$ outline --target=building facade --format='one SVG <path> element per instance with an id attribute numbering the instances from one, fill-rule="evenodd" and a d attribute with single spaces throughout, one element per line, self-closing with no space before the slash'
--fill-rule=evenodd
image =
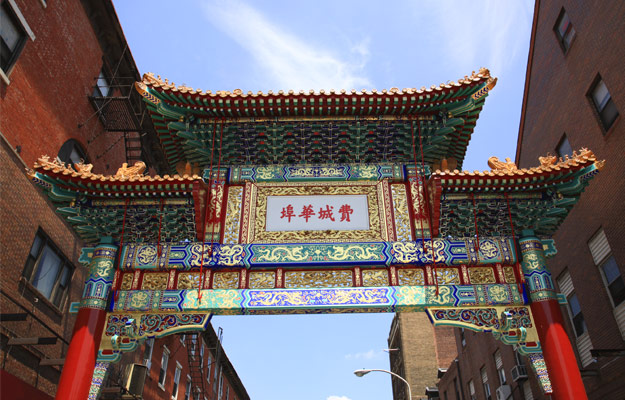
<path id="1" fill-rule="evenodd" d="M 161 339 L 148 339 L 137 351 L 124 355 L 121 361 L 110 368 L 107 378 L 101 389 L 101 400 L 108 400 L 130 398 L 134 396 L 147 400 L 167 399 L 186 400 L 249 400 L 250 397 L 221 345 L 221 329 L 218 335 L 210 324 L 203 333 L 171 335 Z"/>
<path id="2" fill-rule="evenodd" d="M 140 76 L 124 37 L 111 2 L 68 1 L 62 2 L 3 0 L 0 4 L 2 35 L 2 54 L 0 66 L 0 206 L 1 325 L 0 330 L 1 398 L 50 398 L 54 395 L 76 317 L 68 312 L 71 303 L 80 300 L 86 273 L 77 261 L 84 243 L 55 211 L 57 206 L 29 180 L 26 174 L 37 158 L 45 154 L 71 165 L 82 160 L 93 164 L 94 171 L 113 173 L 125 162 L 132 163 L 142 157 L 153 170 L 160 170 L 162 157 L 150 118 L 139 119 L 146 109 L 142 102 L 135 100 L 131 84 Z"/>
<path id="3" fill-rule="evenodd" d="M 433 326 L 425 313 L 396 313 L 391 325 L 388 342 L 391 371 L 405 378 L 410 383 L 413 399 L 425 399 L 432 397 L 436 388 L 436 383 L 438 379 L 438 370 L 446 368 L 456 355 L 453 328 L 441 326 L 437 327 Z M 393 393 L 393 399 L 399 400 L 408 399 L 406 384 L 398 379 L 393 377 L 392 381 Z"/>
<path id="4" fill-rule="evenodd" d="M 586 191 L 554 236 L 558 252 L 548 263 L 558 291 L 566 296 L 568 304 L 562 306 L 567 332 L 573 346 L 589 399 L 621 399 L 625 397 L 625 383 L 622 378 L 625 370 L 625 247 L 622 243 L 625 236 L 625 182 L 622 171 L 625 166 L 625 126 L 622 121 L 625 104 L 625 81 L 623 77 L 625 4 L 619 1 L 582 3 L 571 1 L 546 2 L 536 1 L 516 159 L 519 168 L 532 165 L 537 154 L 549 153 L 565 158 L 572 156 L 574 149 L 593 148 L 598 159 L 606 159 L 605 167 L 600 176 Z M 516 355 L 511 347 L 503 345 L 489 336 L 457 331 L 458 362 L 451 365 L 439 384 L 442 399 L 496 398 L 497 387 L 508 385 L 503 391 L 515 399 L 545 398 L 524 359 Z"/>

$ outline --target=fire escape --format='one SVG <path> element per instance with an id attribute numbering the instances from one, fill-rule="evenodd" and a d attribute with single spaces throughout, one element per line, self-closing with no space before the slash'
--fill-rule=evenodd
<path id="1" fill-rule="evenodd" d="M 218 331 L 217 339 L 213 348 L 209 346 L 208 351 L 215 350 L 215 359 L 211 361 L 211 365 L 204 365 L 201 350 L 202 344 L 200 334 L 196 333 L 192 334 L 186 336 L 186 346 L 188 358 L 189 374 L 191 378 L 192 386 L 193 399 L 197 398 L 201 399 L 205 398 L 209 399 L 213 399 L 211 388 L 209 384 L 208 373 L 209 367 L 212 372 L 214 367 L 216 369 L 220 368 L 221 354 L 222 352 L 221 343 L 223 332 L 221 326 Z M 213 375 L 217 377 L 218 373 Z"/>

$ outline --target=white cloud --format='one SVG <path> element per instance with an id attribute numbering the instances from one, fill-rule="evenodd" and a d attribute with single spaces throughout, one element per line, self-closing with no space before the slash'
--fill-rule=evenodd
<path id="1" fill-rule="evenodd" d="M 364 72 L 364 68 L 369 56 L 369 42 L 366 38 L 346 49 L 339 49 L 344 58 L 339 58 L 326 49 L 318 49 L 294 34 L 272 23 L 261 13 L 249 5 L 239 0 L 213 1 L 205 4 L 205 14 L 210 22 L 229 36 L 249 53 L 270 80 L 267 84 L 285 90 L 356 89 L 371 88 L 371 82 Z"/>
<path id="2" fill-rule="evenodd" d="M 499 0 L 486 0 L 479 3 L 472 3 L 445 1 L 432 1 L 419 4 L 425 7 L 427 16 L 436 18 L 435 28 L 440 37 L 437 39 L 449 57 L 449 61 L 466 70 L 476 70 L 480 67 L 487 67 L 498 77 L 511 67 L 511 63 L 520 50 L 529 39 L 529 31 L 533 10 L 533 1 L 526 1 L 503 2 Z"/>
<path id="3" fill-rule="evenodd" d="M 340 396 L 332 395 L 326 398 L 328 399 L 325 400 L 352 400 L 346 396 Z"/>
<path id="4" fill-rule="evenodd" d="M 381 352 L 377 352 L 372 349 L 366 352 L 362 352 L 344 355 L 346 359 L 360 359 L 369 360 L 374 358 L 380 354 L 381 354 Z"/>

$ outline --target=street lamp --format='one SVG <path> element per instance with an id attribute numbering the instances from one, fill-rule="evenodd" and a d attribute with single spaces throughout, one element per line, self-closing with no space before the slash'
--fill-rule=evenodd
<path id="1" fill-rule="evenodd" d="M 381 369 L 361 369 L 359 370 L 354 371 L 355 376 L 361 377 L 369 373 L 374 371 L 387 373 L 391 375 L 396 377 L 402 381 L 407 385 L 409 398 L 411 400 L 412 398 L 410 385 L 407 380 L 402 377 L 399 375 L 390 371 Z"/>

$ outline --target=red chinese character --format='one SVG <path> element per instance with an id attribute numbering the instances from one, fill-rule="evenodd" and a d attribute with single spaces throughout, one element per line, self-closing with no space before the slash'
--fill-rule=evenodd
<path id="1" fill-rule="evenodd" d="M 318 216 L 319 219 L 330 219 L 331 221 L 335 221 L 334 217 L 333 216 L 333 207 L 328 205 L 326 205 L 326 209 L 320 208 Z"/>
<path id="2" fill-rule="evenodd" d="M 288 218 L 288 222 L 291 222 L 291 218 L 296 216 L 293 211 L 293 209 L 292 205 L 289 204 L 288 206 L 282 209 L 281 216 L 280 218 L 282 219 L 284 218 Z"/>
<path id="3" fill-rule="evenodd" d="M 313 210 L 313 206 L 311 205 L 307 205 L 309 206 L 303 206 L 303 208 L 302 213 L 298 216 L 300 217 L 304 217 L 306 221 L 307 222 L 312 215 L 316 215 L 315 214 Z"/>
<path id="4" fill-rule="evenodd" d="M 347 205 L 342 205 L 339 210 L 339 212 L 341 215 L 340 223 L 341 222 L 343 221 L 350 222 L 350 214 L 352 214 L 353 210 L 350 206 L 346 204 Z"/>

